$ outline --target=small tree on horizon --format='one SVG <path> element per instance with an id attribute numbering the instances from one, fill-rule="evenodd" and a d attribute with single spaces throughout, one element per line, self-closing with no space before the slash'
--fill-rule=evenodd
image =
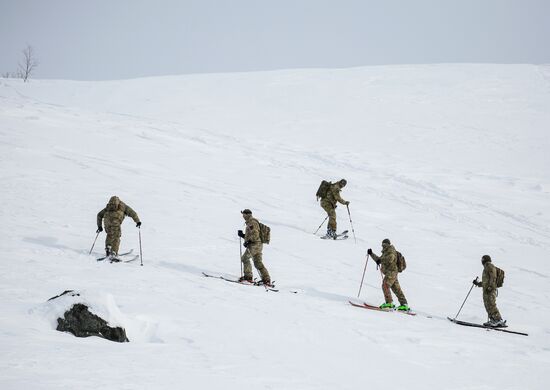
<path id="1" fill-rule="evenodd" d="M 38 65 L 39 63 L 35 56 L 34 50 L 31 45 L 27 45 L 27 46 L 22 52 L 23 56 L 23 60 L 19 64 L 18 72 L 18 76 L 25 82 L 29 79 L 32 73 Z"/>

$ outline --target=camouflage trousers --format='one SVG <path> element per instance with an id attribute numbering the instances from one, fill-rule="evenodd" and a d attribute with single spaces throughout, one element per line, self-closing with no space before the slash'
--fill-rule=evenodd
<path id="1" fill-rule="evenodd" d="M 107 235 L 105 243 L 105 247 L 106 249 L 111 248 L 111 252 L 118 254 L 120 244 L 121 230 L 120 225 L 116 226 L 105 226 L 105 230 Z"/>
<path id="2" fill-rule="evenodd" d="M 398 271 L 390 272 L 386 273 L 383 278 L 382 287 L 383 291 L 386 304 L 387 303 L 392 303 L 393 301 L 391 290 L 397 296 L 398 300 L 401 305 L 407 304 L 407 301 L 398 281 Z"/>
<path id="3" fill-rule="evenodd" d="M 484 290 L 483 293 L 483 300 L 485 308 L 489 317 L 489 319 L 496 320 L 501 320 L 502 318 L 500 313 L 496 305 L 496 297 L 497 295 L 496 290 L 494 290 L 490 292 Z"/>
<path id="4" fill-rule="evenodd" d="M 328 227 L 334 231 L 336 231 L 337 227 L 336 215 L 335 208 L 331 203 L 327 201 L 321 200 L 321 206 L 327 214 L 329 218 Z"/>
<path id="5" fill-rule="evenodd" d="M 243 265 L 245 278 L 249 279 L 253 278 L 252 266 L 250 260 L 252 257 L 255 267 L 260 274 L 262 280 L 271 282 L 270 276 L 262 261 L 262 254 L 263 244 L 257 243 L 249 246 L 244 253 L 241 258 Z"/>

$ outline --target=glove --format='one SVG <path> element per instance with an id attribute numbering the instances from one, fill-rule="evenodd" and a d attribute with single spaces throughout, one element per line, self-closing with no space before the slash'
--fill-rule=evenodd
<path id="1" fill-rule="evenodd" d="M 238 236 L 244 239 L 245 237 L 245 235 L 242 230 L 238 230 Z"/>
<path id="2" fill-rule="evenodd" d="M 103 231 L 103 228 L 100 226 L 99 226 L 96 232 L 97 233 L 99 233 Z"/>
<path id="3" fill-rule="evenodd" d="M 345 204 L 347 207 L 350 203 L 350 201 L 346 201 Z"/>
<path id="4" fill-rule="evenodd" d="M 367 251 L 368 255 L 372 255 L 373 253 L 372 249 L 370 247 Z"/>
<path id="5" fill-rule="evenodd" d="M 137 222 L 136 227 L 140 228 L 142 223 L 141 222 Z"/>
<path id="6" fill-rule="evenodd" d="M 249 241 L 245 241 L 243 244 L 243 245 L 246 249 L 249 245 Z"/>

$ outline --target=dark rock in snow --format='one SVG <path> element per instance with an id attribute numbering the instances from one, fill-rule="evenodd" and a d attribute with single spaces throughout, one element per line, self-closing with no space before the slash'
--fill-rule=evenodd
<path id="1" fill-rule="evenodd" d="M 98 316 L 90 312 L 87 306 L 81 303 L 77 303 L 64 313 L 64 318 L 58 318 L 57 331 L 69 332 L 78 337 L 84 337 L 95 336 L 102 337 L 115 342 L 129 342 L 125 332 L 125 329 L 121 327 L 110 327 L 106 321 Z"/>

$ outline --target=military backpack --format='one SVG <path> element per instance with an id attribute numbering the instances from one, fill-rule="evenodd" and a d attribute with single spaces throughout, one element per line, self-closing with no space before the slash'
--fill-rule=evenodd
<path id="1" fill-rule="evenodd" d="M 322 181 L 316 193 L 316 196 L 318 200 L 320 198 L 323 199 L 327 196 L 329 190 L 332 183 L 325 180 L 322 180 Z"/>
<path id="2" fill-rule="evenodd" d="M 495 266 L 496 270 L 496 287 L 499 288 L 503 286 L 504 279 L 505 275 L 505 272 L 501 269 Z"/>
<path id="3" fill-rule="evenodd" d="M 259 222 L 258 222 L 260 230 L 260 240 L 262 244 L 269 244 L 270 242 L 270 227 Z"/>
<path id="4" fill-rule="evenodd" d="M 404 257 L 399 251 L 396 251 L 397 266 L 398 272 L 401 272 L 405 270 L 407 265 Z"/>

